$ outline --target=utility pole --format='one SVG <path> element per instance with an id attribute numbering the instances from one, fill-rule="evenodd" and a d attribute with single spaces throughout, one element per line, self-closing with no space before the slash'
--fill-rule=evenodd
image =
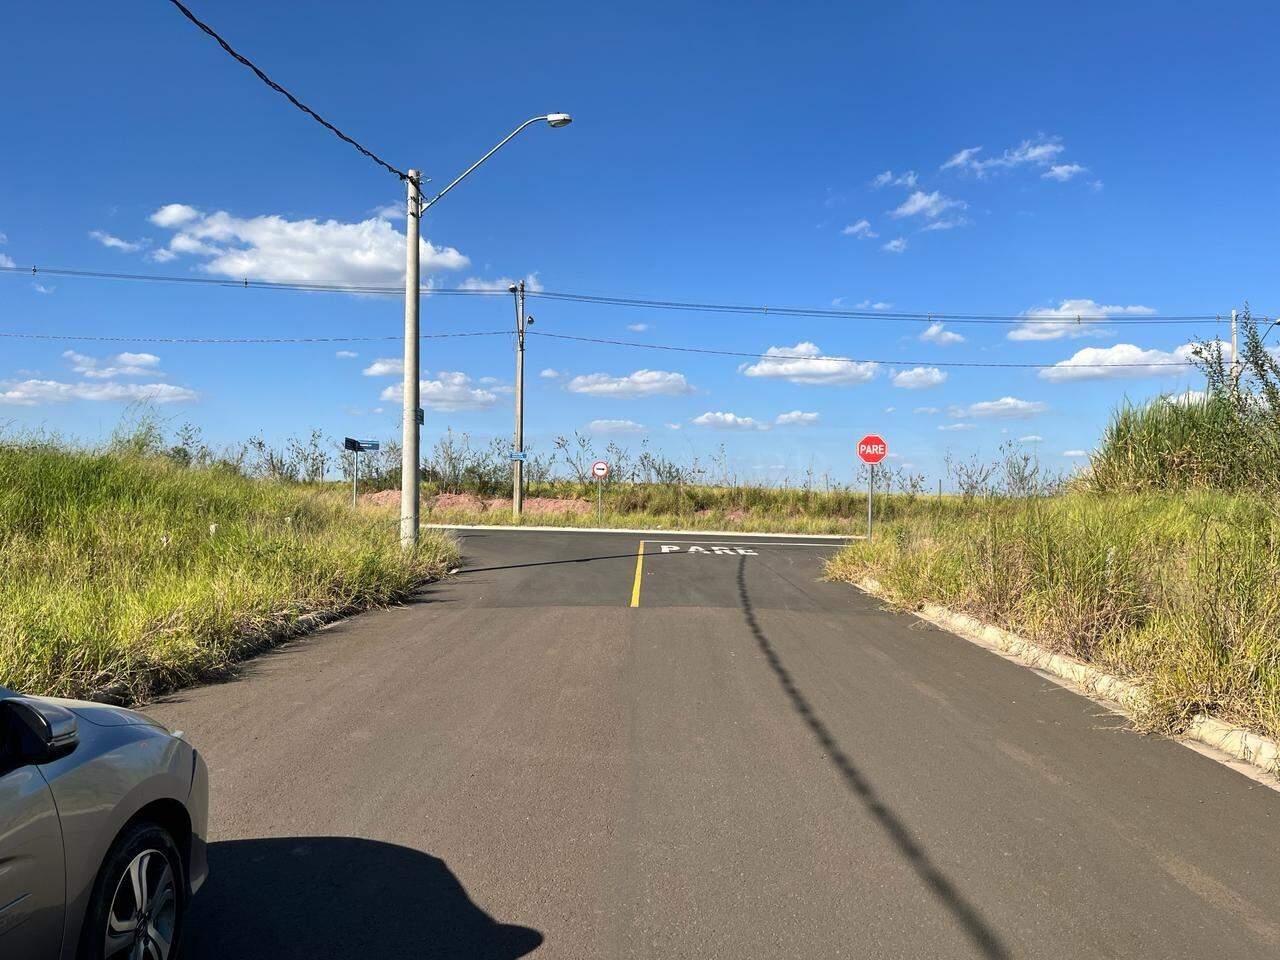
<path id="1" fill-rule="evenodd" d="M 524 461 L 523 438 L 523 413 L 525 330 L 527 322 L 525 311 L 525 280 L 507 288 L 514 294 L 517 343 L 515 382 L 515 418 L 513 472 L 513 495 L 512 499 L 513 519 L 519 520 L 523 510 L 523 472 Z"/>
<path id="2" fill-rule="evenodd" d="M 416 549 L 419 533 L 419 445 L 420 431 L 419 390 L 420 222 L 422 211 L 419 171 L 410 169 L 407 180 L 406 260 L 403 380 L 402 467 L 400 531 L 402 549 Z"/>

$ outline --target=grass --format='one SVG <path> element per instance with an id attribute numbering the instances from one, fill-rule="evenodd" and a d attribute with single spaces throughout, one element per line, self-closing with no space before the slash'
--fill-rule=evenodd
<path id="1" fill-rule="evenodd" d="M 801 488 L 773 488 L 737 486 L 614 483 L 605 487 L 603 516 L 597 515 L 597 494 L 594 484 L 557 481 L 530 485 L 526 497 L 548 497 L 585 500 L 592 508 L 586 513 L 525 514 L 519 525 L 664 529 L 725 530 L 851 535 L 866 532 L 866 494 L 844 490 L 820 491 Z M 423 522 L 451 524 L 514 524 L 510 510 L 475 511 L 432 509 Z M 913 497 L 878 494 L 875 500 L 877 519 L 894 516 L 915 501 Z"/>
<path id="2" fill-rule="evenodd" d="M 184 468 L 163 457 L 127 452 L 74 451 L 44 441 L 0 444 L 0 551 L 5 559 L 0 580 L 0 683 L 26 692 L 81 697 L 102 692 L 129 702 L 224 672 L 232 662 L 274 641 L 301 632 L 332 616 L 406 598 L 421 582 L 439 575 L 457 556 L 451 539 L 429 533 L 415 554 L 400 551 L 395 526 L 380 514 L 353 516 L 340 495 L 325 489 L 252 480 L 226 468 Z"/>
<path id="3" fill-rule="evenodd" d="M 910 609 L 930 601 L 963 611 L 1115 673 L 1147 683 L 1154 696 L 1149 726 L 1176 731 L 1196 713 L 1205 713 L 1280 737 L 1280 519 L 1274 499 L 1206 490 L 1182 492 L 1105 495 L 1079 491 L 1056 497 L 965 502 L 958 499 L 903 515 L 881 528 L 872 542 L 847 545 L 829 564 L 829 577 L 854 582 L 870 576 L 878 580 L 895 603 Z"/>

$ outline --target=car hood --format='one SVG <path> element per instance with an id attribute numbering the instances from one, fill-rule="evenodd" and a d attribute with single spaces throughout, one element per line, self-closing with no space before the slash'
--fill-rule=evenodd
<path id="1" fill-rule="evenodd" d="M 93 724 L 106 727 L 133 725 L 143 725 L 168 730 L 163 724 L 140 712 L 119 707 L 91 702 L 51 697 L 42 697 L 38 699 L 59 705 L 75 713 L 78 718 Z"/>

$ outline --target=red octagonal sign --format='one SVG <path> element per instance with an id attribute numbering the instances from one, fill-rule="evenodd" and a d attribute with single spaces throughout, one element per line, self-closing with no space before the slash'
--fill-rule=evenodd
<path id="1" fill-rule="evenodd" d="M 862 461 L 869 464 L 876 464 L 880 462 L 887 456 L 888 450 L 886 442 L 878 435 L 872 434 L 864 437 L 857 443 L 857 452 Z"/>

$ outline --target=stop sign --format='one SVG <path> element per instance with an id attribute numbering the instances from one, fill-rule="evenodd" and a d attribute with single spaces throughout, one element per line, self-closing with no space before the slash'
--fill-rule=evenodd
<path id="1" fill-rule="evenodd" d="M 873 434 L 863 437 L 857 444 L 857 454 L 863 462 L 874 465 L 880 462 L 887 456 L 888 450 L 887 443 L 878 435 Z"/>

